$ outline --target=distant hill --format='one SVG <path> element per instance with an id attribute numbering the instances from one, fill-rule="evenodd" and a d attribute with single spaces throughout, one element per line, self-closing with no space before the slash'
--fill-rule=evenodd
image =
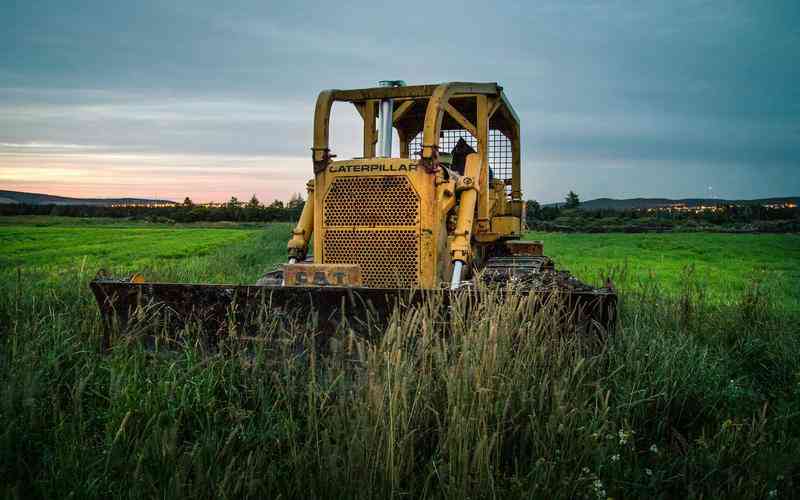
<path id="1" fill-rule="evenodd" d="M 623 199 L 601 198 L 581 202 L 580 208 L 589 210 L 596 209 L 613 209 L 617 210 L 657 208 L 658 207 L 679 204 L 684 204 L 690 207 L 705 205 L 726 204 L 745 205 L 749 204 L 754 205 L 775 204 L 800 201 L 800 196 L 795 197 L 781 197 L 746 200 L 709 199 L 697 198 L 676 199 L 660 198 L 639 198 Z M 563 205 L 563 203 L 552 203 L 543 205 L 550 207 Z"/>
<path id="2" fill-rule="evenodd" d="M 0 190 L 0 203 L 44 205 L 93 205 L 106 206 L 119 204 L 138 205 L 157 204 L 155 203 L 172 204 L 176 202 L 168 200 L 162 200 L 138 198 L 76 198 L 57 196 L 45 194 Z"/>

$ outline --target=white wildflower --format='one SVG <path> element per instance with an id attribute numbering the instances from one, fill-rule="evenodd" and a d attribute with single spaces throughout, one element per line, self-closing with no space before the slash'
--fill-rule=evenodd
<path id="1" fill-rule="evenodd" d="M 768 498 L 776 498 L 777 496 L 777 490 L 775 489 L 773 489 L 768 492 Z"/>
<path id="2" fill-rule="evenodd" d="M 652 444 L 650 448 L 649 449 L 652 453 L 657 454 L 659 451 L 657 446 L 655 445 L 657 444 Z"/>
<path id="3" fill-rule="evenodd" d="M 582 473 L 584 474 L 588 474 L 590 473 L 590 469 L 587 467 L 583 467 L 582 469 Z"/>
<path id="4" fill-rule="evenodd" d="M 598 499 L 605 499 L 606 495 L 606 491 L 604 488 L 603 482 L 599 479 L 596 479 L 593 483 L 592 485 L 596 495 Z"/>
<path id="5" fill-rule="evenodd" d="M 623 445 L 627 444 L 629 440 L 635 432 L 631 431 L 620 430 L 618 431 L 619 441 L 619 445 Z"/>
<path id="6" fill-rule="evenodd" d="M 645 472 L 648 476 L 652 476 L 653 475 L 653 471 L 651 469 L 647 468 L 646 467 Z"/>
<path id="7" fill-rule="evenodd" d="M 620 460 L 620 456 L 619 454 L 615 454 L 611 456 L 611 462 L 617 462 Z"/>

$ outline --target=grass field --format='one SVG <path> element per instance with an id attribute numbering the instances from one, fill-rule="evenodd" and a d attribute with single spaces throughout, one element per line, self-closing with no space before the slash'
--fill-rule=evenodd
<path id="1" fill-rule="evenodd" d="M 732 302 L 756 282 L 773 288 L 775 298 L 796 309 L 800 309 L 800 235 L 792 234 L 769 235 L 763 234 L 672 233 L 664 234 L 599 234 L 529 233 L 526 238 L 542 240 L 545 244 L 545 253 L 553 257 L 559 266 L 570 270 L 585 280 L 600 284 L 604 276 L 612 276 L 619 286 L 633 288 L 645 282 L 655 283 L 671 292 L 681 291 L 688 271 L 693 281 L 700 285 L 716 300 Z"/>
<path id="2" fill-rule="evenodd" d="M 530 318 L 522 298 L 488 300 L 456 317 L 443 318 L 431 307 L 401 311 L 390 318 L 387 330 L 365 338 L 342 332 L 340 342 L 325 357 L 314 354 L 316 322 L 310 314 L 288 323 L 269 322 L 263 326 L 264 346 L 209 353 L 194 345 L 177 352 L 148 350 L 137 343 L 119 342 L 107 355 L 99 352 L 100 319 L 86 284 L 101 265 L 121 275 L 140 270 L 155 280 L 251 282 L 283 258 L 289 225 L 201 227 L 51 218 L 0 218 L 0 382 L 0 492 L 9 498 L 203 498 L 284 497 L 348 498 L 405 497 L 476 498 L 791 498 L 800 485 L 800 308 L 800 238 L 795 235 L 771 236 L 686 234 L 652 235 L 531 234 L 545 241 L 545 252 L 589 282 L 611 274 L 621 293 L 620 329 L 603 347 L 568 335 L 544 313 Z"/>
<path id="3" fill-rule="evenodd" d="M 31 217 L 0 218 L 0 245 L 4 250 L 0 257 L 0 269 L 18 269 L 39 274 L 58 274 L 66 270 L 80 269 L 93 273 L 102 268 L 121 276 L 139 272 L 152 279 L 187 280 L 197 279 L 239 283 L 250 283 L 284 258 L 286 243 L 291 227 L 288 223 L 256 226 L 252 224 L 194 224 L 174 226 L 105 219 L 81 219 L 61 217 Z M 221 250 L 233 253 L 228 259 L 216 259 Z"/>
<path id="4" fill-rule="evenodd" d="M 266 270 L 283 261 L 291 226 L 287 224 L 260 225 L 228 223 L 169 225 L 109 219 L 28 216 L 0 218 L 0 268 L 47 270 L 81 267 L 89 271 L 104 268 L 122 275 L 142 271 L 148 278 L 177 279 L 182 275 L 169 274 L 177 268 L 205 269 L 204 276 L 191 275 L 191 279 L 213 279 L 238 283 L 253 282 Z M 793 308 L 800 308 L 800 235 L 707 234 L 702 233 L 650 234 L 598 234 L 528 233 L 525 238 L 544 240 L 546 254 L 554 258 L 559 267 L 568 269 L 587 282 L 601 284 L 606 276 L 611 276 L 617 286 L 630 289 L 652 282 L 672 293 L 680 292 L 687 273 L 718 301 L 734 301 L 756 281 L 774 289 L 774 297 Z M 234 271 L 229 262 L 217 262 L 219 270 L 199 264 L 224 248 L 245 253 L 233 260 L 240 262 Z"/>

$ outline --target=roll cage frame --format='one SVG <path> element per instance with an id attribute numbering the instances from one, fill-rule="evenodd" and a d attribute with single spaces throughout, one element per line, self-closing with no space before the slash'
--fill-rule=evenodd
<path id="1" fill-rule="evenodd" d="M 394 99 L 394 110 L 392 116 L 393 129 L 397 130 L 400 144 L 400 157 L 409 158 L 409 143 L 422 131 L 422 148 L 419 152 L 421 164 L 431 173 L 439 169 L 439 141 L 441 131 L 447 129 L 464 129 L 476 139 L 478 152 L 482 158 L 484 165 L 488 165 L 489 130 L 498 130 L 510 140 L 512 150 L 511 201 L 521 202 L 520 151 L 520 126 L 518 117 L 504 93 L 502 87 L 495 83 L 450 82 L 441 84 L 392 87 L 382 87 L 347 90 L 323 90 L 318 96 L 315 109 L 312 155 L 315 174 L 324 171 L 335 156 L 331 154 L 329 142 L 331 109 L 334 102 L 351 102 L 363 119 L 363 158 L 376 158 L 377 129 L 376 124 L 380 100 Z"/>

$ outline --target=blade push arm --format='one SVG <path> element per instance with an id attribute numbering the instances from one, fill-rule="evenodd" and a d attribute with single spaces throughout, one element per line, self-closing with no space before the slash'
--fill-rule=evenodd
<path id="1" fill-rule="evenodd" d="M 474 153 L 467 156 L 463 178 L 459 178 L 456 188 L 456 192 L 460 192 L 458 213 L 455 233 L 451 246 L 451 258 L 453 262 L 453 274 L 450 288 L 456 289 L 460 283 L 462 266 L 468 262 L 472 255 L 471 238 L 475 212 L 478 197 L 481 163 L 481 158 L 479 154 Z"/>
<path id="2" fill-rule="evenodd" d="M 289 258 L 289 262 L 292 263 L 305 259 L 307 252 L 310 239 L 313 232 L 314 220 L 314 181 L 310 180 L 307 185 L 308 196 L 300 217 L 296 226 L 292 232 L 292 237 L 287 245 Z"/>

